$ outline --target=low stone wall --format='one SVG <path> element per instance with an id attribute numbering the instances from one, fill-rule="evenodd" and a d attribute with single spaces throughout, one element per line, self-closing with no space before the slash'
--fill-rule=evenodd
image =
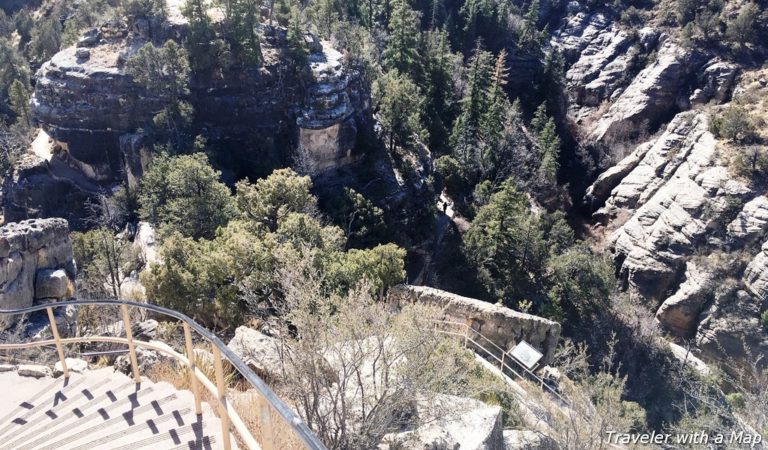
<path id="1" fill-rule="evenodd" d="M 76 274 L 68 223 L 63 219 L 35 219 L 14 223 L 9 223 L 0 228 L 0 309 L 11 309 L 28 307 L 39 301 L 54 301 L 71 298 L 75 293 L 74 279 Z M 12 322 L 12 318 L 0 316 L 0 330 L 5 329 Z"/>
<path id="2" fill-rule="evenodd" d="M 389 289 L 388 302 L 395 307 L 400 307 L 405 304 L 418 302 L 423 304 L 435 306 L 442 310 L 442 320 L 465 323 L 500 347 L 508 351 L 523 339 L 544 355 L 542 363 L 547 365 L 552 361 L 562 328 L 559 323 L 540 317 L 515 311 L 508 308 L 476 299 L 461 296 L 448 292 L 424 286 L 399 285 Z"/>

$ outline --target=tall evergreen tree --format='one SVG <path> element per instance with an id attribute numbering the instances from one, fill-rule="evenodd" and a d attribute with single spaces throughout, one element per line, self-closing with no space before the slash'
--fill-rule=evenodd
<path id="1" fill-rule="evenodd" d="M 480 42 L 478 41 L 473 55 L 470 62 L 467 84 L 464 96 L 461 102 L 461 111 L 454 125 L 451 135 L 451 143 L 454 153 L 465 168 L 475 169 L 478 162 L 478 157 L 480 130 L 480 120 L 487 106 L 487 96 L 492 74 L 492 56 L 489 52 L 482 50 Z"/>
<path id="2" fill-rule="evenodd" d="M 508 69 L 506 65 L 507 54 L 505 50 L 501 50 L 497 56 L 494 68 L 488 95 L 488 105 L 481 120 L 481 130 L 486 152 L 483 158 L 486 162 L 490 156 L 486 153 L 495 151 L 502 137 L 507 117 L 507 112 L 512 108 L 504 88 L 508 81 Z"/>
<path id="3" fill-rule="evenodd" d="M 386 47 L 383 53 L 384 66 L 389 70 L 396 70 L 413 78 L 417 78 L 420 71 L 420 56 L 418 52 L 420 34 L 419 29 L 420 14 L 411 8 L 407 0 L 394 0 L 392 16 L 389 26 L 389 36 Z"/>
<path id="4" fill-rule="evenodd" d="M 538 107 L 531 124 L 539 144 L 541 154 L 541 158 L 539 170 L 539 176 L 542 181 L 552 186 L 556 184 L 559 165 L 558 161 L 561 142 L 556 129 L 556 125 L 553 119 L 547 116 L 545 102 Z"/>
<path id="5" fill-rule="evenodd" d="M 538 29 L 538 25 L 540 10 L 540 0 L 533 0 L 528 9 L 525 16 L 523 26 L 520 31 L 518 43 L 519 46 L 525 48 L 530 48 L 539 42 L 540 35 Z"/>
<path id="6" fill-rule="evenodd" d="M 19 79 L 14 80 L 9 89 L 8 95 L 11 108 L 17 117 L 17 122 L 26 128 L 31 125 L 30 104 L 29 106 L 30 96 L 29 91 L 25 85 Z"/>
<path id="7" fill-rule="evenodd" d="M 423 136 L 425 132 L 422 121 L 424 103 L 424 99 L 417 85 L 407 76 L 393 69 L 380 78 L 377 86 L 379 101 L 379 119 L 386 134 L 387 145 L 391 153 L 395 149 L 396 145 L 409 146 L 417 135 Z"/>
<path id="8" fill-rule="evenodd" d="M 449 148 L 449 127 L 454 115 L 453 108 L 454 83 L 451 71 L 450 53 L 447 30 L 441 31 L 430 31 L 425 34 L 425 44 L 423 53 L 424 79 L 419 83 L 426 96 L 425 113 L 429 118 L 428 127 L 430 138 L 430 148 L 439 152 Z"/>

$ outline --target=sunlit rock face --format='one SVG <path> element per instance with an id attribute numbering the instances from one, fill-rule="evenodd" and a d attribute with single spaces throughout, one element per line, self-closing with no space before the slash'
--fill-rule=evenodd
<path id="1" fill-rule="evenodd" d="M 368 98 L 361 85 L 358 72 L 346 68 L 342 61 L 342 54 L 331 47 L 328 42 L 323 42 L 320 48 L 309 56 L 309 61 L 313 82 L 307 91 L 303 107 L 297 119 L 299 131 L 299 148 L 315 170 L 322 171 L 354 162 L 360 155 L 353 154 L 358 134 L 358 123 L 365 120 L 366 113 L 369 108 Z"/>
<path id="2" fill-rule="evenodd" d="M 67 221 L 60 219 L 45 219 L 43 220 L 30 220 L 17 223 L 9 223 L 0 228 L 0 309 L 13 309 L 29 307 L 38 302 L 56 301 L 73 297 L 75 293 L 75 266 Z M 0 330 L 5 329 L 15 321 L 13 317 L 0 317 Z"/>

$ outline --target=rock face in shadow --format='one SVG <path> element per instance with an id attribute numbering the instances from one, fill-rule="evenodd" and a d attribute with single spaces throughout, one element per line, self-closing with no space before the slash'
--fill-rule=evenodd
<path id="1" fill-rule="evenodd" d="M 30 220 L 17 223 L 9 223 L 0 228 L 0 309 L 12 309 L 29 307 L 38 302 L 56 301 L 73 297 L 75 292 L 75 265 L 69 233 L 68 223 L 62 219 L 45 219 L 41 220 Z M 0 330 L 7 328 L 13 322 L 12 318 L 0 317 Z"/>
<path id="2" fill-rule="evenodd" d="M 10 198 L 6 206 L 10 220 L 64 215 L 50 203 L 67 203 L 67 199 L 76 195 L 87 197 L 111 192 L 124 181 L 134 188 L 151 161 L 152 137 L 144 131 L 163 106 L 163 99 L 152 95 L 125 73 L 125 62 L 149 41 L 158 46 L 166 38 L 179 40 L 186 32 L 186 23 L 179 14 L 171 14 L 168 24 L 140 24 L 129 30 L 112 23 L 87 31 L 77 45 L 60 51 L 38 69 L 32 104 L 33 120 L 49 135 L 56 150 L 44 158 L 48 162 L 18 167 L 13 178 L 7 181 L 4 190 Z M 275 168 L 287 166 L 296 159 L 298 147 L 321 172 L 337 168 L 356 161 L 360 155 L 353 154 L 361 130 L 372 130 L 369 90 L 356 70 L 346 66 L 339 52 L 307 34 L 311 54 L 305 61 L 296 59 L 288 45 L 286 29 L 261 26 L 264 61 L 259 67 L 242 67 L 215 74 L 192 74 L 188 100 L 196 110 L 191 135 L 206 133 L 212 160 L 229 181 L 246 177 L 255 178 L 267 175 Z M 68 216 L 74 229 L 84 229 L 82 208 L 73 208 Z M 50 198 L 50 202 L 36 195 L 32 185 L 43 186 Z M 57 173 L 49 173 L 54 165 L 60 168 Z"/>
<path id="3" fill-rule="evenodd" d="M 506 351 L 510 350 L 523 339 L 544 355 L 541 364 L 545 365 L 552 361 L 561 331 L 560 324 L 541 317 L 515 311 L 505 307 L 489 303 L 481 300 L 464 297 L 448 292 L 424 286 L 399 285 L 390 289 L 387 300 L 394 308 L 411 303 L 419 303 L 437 308 L 441 311 L 441 320 L 465 324 L 484 336 L 493 343 Z M 490 352 L 495 350 L 491 344 L 483 344 Z"/>

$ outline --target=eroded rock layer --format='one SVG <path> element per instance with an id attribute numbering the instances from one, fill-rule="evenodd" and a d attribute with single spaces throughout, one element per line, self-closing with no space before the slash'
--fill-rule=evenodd
<path id="1" fill-rule="evenodd" d="M 28 307 L 39 301 L 49 302 L 74 297 L 75 266 L 68 224 L 64 219 L 44 219 L 42 220 L 30 220 L 17 223 L 9 223 L 0 228 L 0 309 L 14 309 Z M 12 318 L 0 317 L 0 330 L 5 328 L 12 322 Z"/>

